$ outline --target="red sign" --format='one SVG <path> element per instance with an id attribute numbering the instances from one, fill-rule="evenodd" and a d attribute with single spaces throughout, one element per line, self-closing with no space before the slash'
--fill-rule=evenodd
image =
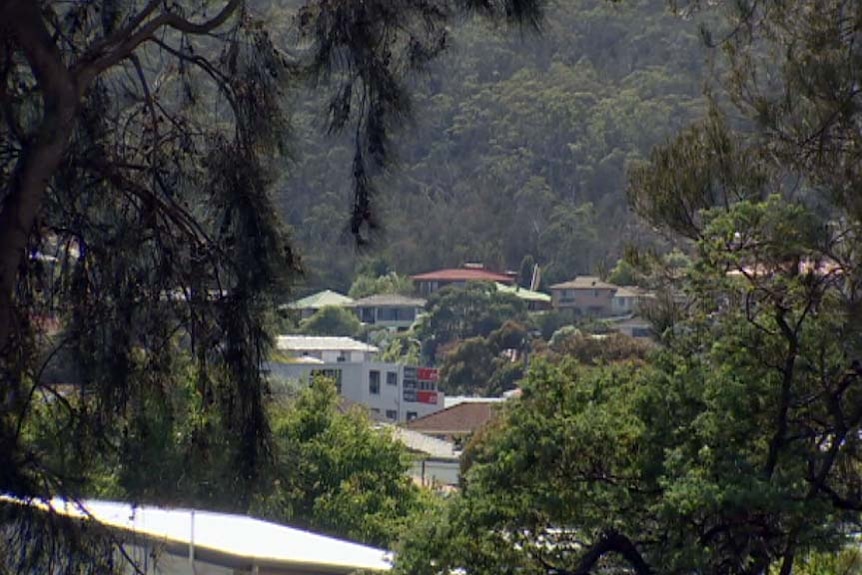
<path id="1" fill-rule="evenodd" d="M 419 368 L 417 371 L 417 379 L 421 381 L 438 381 L 438 370 L 434 368 Z"/>
<path id="2" fill-rule="evenodd" d="M 430 404 L 437 405 L 437 391 L 432 391 L 422 390 L 417 392 L 417 401 L 420 403 Z"/>

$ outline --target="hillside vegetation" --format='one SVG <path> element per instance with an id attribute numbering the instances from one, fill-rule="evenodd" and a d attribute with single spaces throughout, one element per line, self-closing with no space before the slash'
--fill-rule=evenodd
<path id="1" fill-rule="evenodd" d="M 505 35 L 481 22 L 465 22 L 454 32 L 454 46 L 429 74 L 419 80 L 413 102 L 413 124 L 398 135 L 399 165 L 386 177 L 374 206 L 379 209 L 378 233 L 372 236 L 373 252 L 403 274 L 476 260 L 499 269 L 516 269 L 528 254 L 545 267 L 545 280 L 554 281 L 612 266 L 626 243 L 644 243 L 649 237 L 625 207 L 626 167 L 647 157 L 651 148 L 703 114 L 703 90 L 707 56 L 695 22 L 672 17 L 662 3 L 645 1 L 614 5 L 596 0 L 578 0 L 554 5 L 540 34 Z M 356 250 L 347 222 L 351 190 L 351 134 L 343 138 L 321 135 L 323 105 L 310 100 L 295 117 L 296 165 L 279 184 L 279 202 L 304 257 L 308 288 L 326 287 L 347 290 L 363 250 Z"/>

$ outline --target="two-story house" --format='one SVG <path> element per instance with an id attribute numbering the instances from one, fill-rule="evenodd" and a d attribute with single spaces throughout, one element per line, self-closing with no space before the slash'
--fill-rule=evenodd
<path id="1" fill-rule="evenodd" d="M 602 281 L 596 276 L 579 276 L 572 280 L 550 286 L 553 308 L 558 309 L 569 309 L 574 310 L 576 314 L 583 316 L 600 317 L 613 315 L 613 298 L 619 287 Z"/>
<path id="2" fill-rule="evenodd" d="M 355 301 L 348 306 L 355 310 L 362 323 L 399 330 L 405 330 L 410 328 L 424 309 L 426 300 L 419 298 L 414 298 L 396 294 L 379 294 L 366 297 Z"/>

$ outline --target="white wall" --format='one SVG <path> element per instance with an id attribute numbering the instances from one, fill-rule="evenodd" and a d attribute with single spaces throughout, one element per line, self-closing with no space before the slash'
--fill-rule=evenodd
<path id="1" fill-rule="evenodd" d="M 147 575 L 234 575 L 238 572 L 232 568 L 228 568 L 197 560 L 190 564 L 188 557 L 175 555 L 160 551 L 158 547 L 145 547 L 125 544 L 123 548 L 127 555 L 134 561 L 135 566 L 125 563 L 125 572 L 131 574 L 138 574 L 142 572 Z"/>
<path id="2" fill-rule="evenodd" d="M 307 384 L 313 372 L 319 371 L 338 370 L 341 374 L 341 396 L 367 407 L 384 418 L 388 417 L 387 412 L 394 412 L 395 417 L 389 419 L 393 421 L 406 422 L 410 413 L 418 417 L 422 417 L 443 409 L 444 405 L 444 394 L 437 389 L 435 404 L 423 403 L 416 401 L 405 401 L 403 384 L 404 366 L 392 363 L 367 361 L 362 363 L 344 362 L 328 362 L 321 364 L 302 364 L 270 362 L 265 366 L 274 377 L 276 386 L 278 379 L 299 380 Z M 370 374 L 373 370 L 380 374 L 379 394 L 372 394 L 370 388 Z M 396 385 L 390 385 L 387 381 L 387 373 L 396 373 Z"/>
<path id="3" fill-rule="evenodd" d="M 414 461 L 411 467 L 410 475 L 423 486 L 442 485 L 457 486 L 459 482 L 460 468 L 460 462 L 456 460 L 447 460 L 427 459 Z"/>

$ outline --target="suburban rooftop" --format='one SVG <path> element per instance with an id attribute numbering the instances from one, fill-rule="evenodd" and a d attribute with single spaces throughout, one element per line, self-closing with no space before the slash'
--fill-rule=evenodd
<path id="1" fill-rule="evenodd" d="M 566 282 L 560 283 L 550 286 L 550 289 L 554 290 L 567 289 L 597 289 L 616 290 L 620 288 L 615 285 L 601 281 L 597 276 L 579 276 Z"/>
<path id="2" fill-rule="evenodd" d="M 276 337 L 276 349 L 284 351 L 343 351 L 380 352 L 377 347 L 362 342 L 348 337 L 322 336 L 292 335 L 282 335 Z"/>
<path id="3" fill-rule="evenodd" d="M 427 303 L 425 299 L 406 296 L 399 294 L 375 294 L 364 298 L 358 299 L 347 305 L 347 307 L 407 307 L 409 306 L 422 307 Z"/>
<path id="4" fill-rule="evenodd" d="M 510 276 L 505 274 L 493 272 L 484 269 L 476 268 L 448 268 L 411 276 L 411 279 L 415 281 L 491 281 L 505 283 L 513 283 L 514 279 Z"/>

